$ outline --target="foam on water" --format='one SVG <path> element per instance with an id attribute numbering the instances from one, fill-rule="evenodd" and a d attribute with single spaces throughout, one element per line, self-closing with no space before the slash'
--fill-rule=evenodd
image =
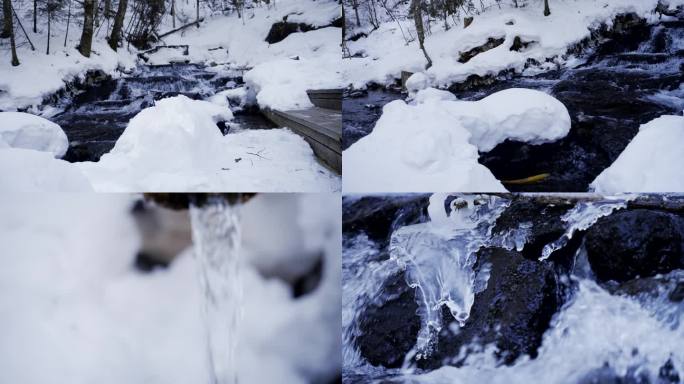
<path id="1" fill-rule="evenodd" d="M 191 216 L 196 259 L 199 266 L 200 280 L 204 294 L 204 306 L 207 325 L 209 361 L 213 375 L 212 384 L 234 384 L 238 383 L 235 355 L 238 341 L 239 325 L 242 314 L 242 285 L 240 275 L 240 245 L 241 239 L 240 230 L 239 207 L 231 206 L 223 198 L 217 198 L 200 207 L 191 206 L 190 212 Z"/>

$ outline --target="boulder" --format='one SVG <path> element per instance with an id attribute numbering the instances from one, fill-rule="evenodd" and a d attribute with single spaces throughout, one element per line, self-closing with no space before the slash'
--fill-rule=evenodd
<path id="1" fill-rule="evenodd" d="M 475 271 L 484 268 L 491 268 L 489 281 L 485 290 L 476 294 L 473 306 L 465 326 L 460 328 L 448 311 L 444 311 L 443 323 L 452 325 L 442 327 L 434 353 L 426 359 L 417 361 L 418 366 L 427 369 L 435 369 L 445 364 L 458 366 L 464 363 L 469 353 L 479 350 L 482 346 L 493 344 L 497 347 L 497 356 L 502 364 L 512 365 L 521 355 L 527 354 L 534 358 L 541 343 L 543 334 L 548 328 L 553 315 L 560 309 L 561 303 L 558 282 L 551 263 L 528 260 L 519 253 L 499 248 L 487 248 L 479 251 Z M 463 348 L 466 355 L 458 355 Z"/>
<path id="2" fill-rule="evenodd" d="M 684 268 L 684 218 L 675 214 L 649 210 L 638 209 L 618 212 L 600 219 L 588 231 L 585 239 L 588 259 L 598 281 L 603 282 L 611 280 L 623 282 L 639 277 L 647 277 L 663 273 L 667 273 L 676 269 Z"/>
<path id="3" fill-rule="evenodd" d="M 383 298 L 381 302 L 372 303 L 365 307 L 360 315 L 359 322 L 360 335 L 354 340 L 362 356 L 372 365 L 381 365 L 388 368 L 396 368 L 401 366 L 407 353 L 415 346 L 420 328 L 420 319 L 417 314 L 418 306 L 415 295 L 415 290 L 407 285 L 405 281 L 404 273 L 400 273 L 391 277 L 382 286 Z"/>

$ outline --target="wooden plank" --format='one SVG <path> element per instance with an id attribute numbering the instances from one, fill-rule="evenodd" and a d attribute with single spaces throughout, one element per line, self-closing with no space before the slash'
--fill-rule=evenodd
<path id="1" fill-rule="evenodd" d="M 320 108 L 331 109 L 341 111 L 342 107 L 342 89 L 319 89 L 317 90 L 307 90 L 308 97 L 314 105 Z"/>
<path id="2" fill-rule="evenodd" d="M 317 157 L 334 170 L 341 174 L 342 163 L 341 148 L 341 138 L 342 132 L 341 113 L 333 110 L 314 107 L 305 110 L 283 111 L 264 110 L 263 113 L 278 126 L 287 127 L 304 138 L 311 146 Z"/>

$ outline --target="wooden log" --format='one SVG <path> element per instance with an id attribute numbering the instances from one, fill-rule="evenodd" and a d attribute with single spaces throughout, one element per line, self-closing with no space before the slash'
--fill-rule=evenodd
<path id="1" fill-rule="evenodd" d="M 204 21 L 204 17 L 199 19 L 193 22 L 180 27 L 170 31 L 163 33 L 158 36 L 160 39 L 167 36 L 185 29 L 191 26 L 197 25 L 199 28 L 199 24 Z"/>

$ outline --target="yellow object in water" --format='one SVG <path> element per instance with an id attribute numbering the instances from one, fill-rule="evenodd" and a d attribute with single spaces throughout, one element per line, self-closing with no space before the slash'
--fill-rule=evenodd
<path id="1" fill-rule="evenodd" d="M 540 174 L 521 179 L 510 180 L 506 181 L 502 181 L 503 184 L 520 185 L 524 185 L 537 183 L 542 181 L 550 177 L 550 173 L 543 173 L 541 174 Z"/>

